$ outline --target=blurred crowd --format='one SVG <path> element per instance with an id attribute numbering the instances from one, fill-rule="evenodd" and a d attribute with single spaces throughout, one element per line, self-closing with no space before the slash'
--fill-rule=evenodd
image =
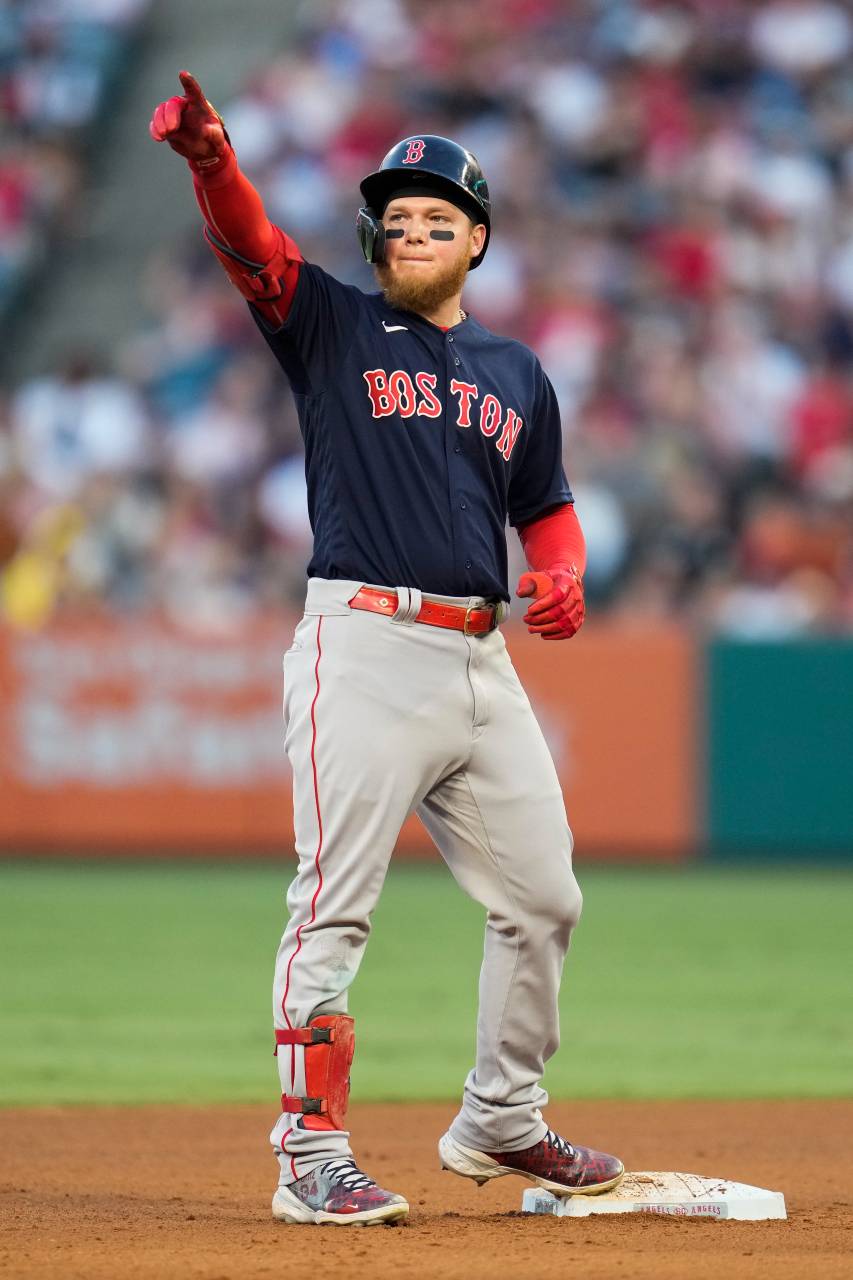
<path id="1" fill-rule="evenodd" d="M 491 188 L 495 224 L 488 256 L 467 287 L 463 304 L 487 326 L 531 344 L 556 387 L 563 412 L 566 466 L 589 547 L 587 586 L 592 611 L 631 618 L 683 618 L 702 628 L 755 638 L 853 630 L 853 26 L 849 6 L 833 0 L 431 0 L 426 6 L 400 0 L 313 0 L 299 8 L 294 36 L 222 110 L 242 164 L 264 195 L 270 215 L 294 236 L 306 256 L 349 282 L 374 287 L 353 235 L 358 183 L 397 139 L 413 132 L 451 135 L 478 154 Z M 144 283 L 150 319 L 144 331 L 104 358 L 70 352 L 65 368 L 16 389 L 0 433 L 0 608 L 19 625 L 38 626 L 57 609 L 160 610 L 195 625 L 223 626 L 301 594 L 310 546 L 299 434 L 290 394 L 239 299 L 197 238 L 159 252 Z M 139 0 L 0 4 L 0 44 L 9 63 L 7 30 L 30 33 L 3 109 L 25 140 L 17 162 L 80 125 L 62 114 L 77 94 L 24 92 L 45 61 L 61 59 L 50 18 L 97 10 L 102 26 L 133 19 Z M 15 201 L 0 193 L 0 244 Z M 513 539 L 513 573 L 523 565 Z"/>
<path id="2" fill-rule="evenodd" d="M 125 62 L 137 22 L 151 0 L 0 0 L 0 315 L 8 310 L 36 265 L 46 257 L 52 233 L 61 227 L 78 196 L 88 131 L 105 96 Z"/>

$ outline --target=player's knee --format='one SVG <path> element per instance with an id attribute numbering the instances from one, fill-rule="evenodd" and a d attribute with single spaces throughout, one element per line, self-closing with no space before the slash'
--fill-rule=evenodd
<path id="1" fill-rule="evenodd" d="M 536 881 L 532 880 L 527 881 L 526 891 L 515 903 L 512 924 L 517 928 L 521 941 L 529 940 L 533 945 L 538 945 L 545 933 L 559 935 L 567 947 L 572 931 L 579 921 L 583 901 L 581 892 L 570 865 L 568 860 L 563 864 L 548 867 L 548 875 Z"/>
<path id="2" fill-rule="evenodd" d="M 583 906 L 583 896 L 576 879 L 572 873 L 564 893 L 563 911 L 565 917 L 573 928 L 579 922 Z"/>
<path id="3" fill-rule="evenodd" d="M 566 862 L 550 878 L 542 904 L 543 915 L 555 928 L 565 933 L 567 940 L 580 918 L 583 902 L 582 895 L 570 863 Z"/>
<path id="4" fill-rule="evenodd" d="M 570 865 L 550 883 L 545 911 L 553 923 L 571 933 L 580 919 L 583 903 L 582 894 Z"/>

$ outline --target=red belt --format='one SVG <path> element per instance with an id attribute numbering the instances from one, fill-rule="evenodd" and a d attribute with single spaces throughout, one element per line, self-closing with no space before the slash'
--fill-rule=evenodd
<path id="1" fill-rule="evenodd" d="M 441 604 L 424 599 L 414 622 L 462 631 L 465 635 L 482 635 L 494 630 L 498 624 L 498 608 L 495 604 L 481 607 Z M 370 611 L 393 617 L 398 608 L 398 597 L 396 592 L 363 586 L 348 603 L 352 609 Z"/>

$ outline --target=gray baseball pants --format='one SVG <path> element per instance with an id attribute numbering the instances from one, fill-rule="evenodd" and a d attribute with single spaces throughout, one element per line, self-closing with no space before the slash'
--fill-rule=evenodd
<path id="1" fill-rule="evenodd" d="M 542 1071 L 559 1044 L 558 993 L 563 962 L 583 901 L 572 870 L 572 838 L 553 761 L 498 629 L 481 638 L 412 622 L 421 604 L 420 592 L 396 587 L 400 604 L 393 618 L 348 608 L 362 582 L 311 579 L 305 609 L 284 662 L 285 749 L 293 771 L 293 800 L 298 870 L 286 897 L 290 916 L 277 955 L 273 995 L 275 1028 L 303 1027 L 314 1014 L 346 1013 L 348 988 L 357 974 L 395 841 L 408 814 L 417 811 L 460 887 L 487 910 L 485 945 L 480 978 L 476 1061 L 465 1082 L 461 1109 L 450 1129 L 456 1141 L 480 1151 L 524 1149 L 544 1137 Z M 299 1128 L 297 1115 L 283 1113 L 269 1135 L 281 1163 L 281 1183 L 301 1178 L 327 1159 L 350 1155 L 348 1131 L 315 1132 Z M 283 1094 L 305 1095 L 304 1048 L 280 1046 L 277 1059 Z M 429 597 L 461 605 L 484 603 L 473 598 Z"/>

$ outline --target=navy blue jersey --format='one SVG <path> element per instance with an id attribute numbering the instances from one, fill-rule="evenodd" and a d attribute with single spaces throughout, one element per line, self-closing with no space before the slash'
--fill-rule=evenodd
<path id="1" fill-rule="evenodd" d="M 292 307 L 283 328 L 271 333 L 256 313 L 257 323 L 291 383 L 305 445 L 309 513 L 315 541 L 308 576 L 414 587 L 430 593 L 508 598 L 505 521 L 518 525 L 572 499 L 561 461 L 561 428 L 555 393 L 534 354 L 520 342 L 494 335 L 471 317 L 446 331 L 414 313 L 391 308 L 382 297 L 339 282 L 314 264 L 302 263 Z"/>

